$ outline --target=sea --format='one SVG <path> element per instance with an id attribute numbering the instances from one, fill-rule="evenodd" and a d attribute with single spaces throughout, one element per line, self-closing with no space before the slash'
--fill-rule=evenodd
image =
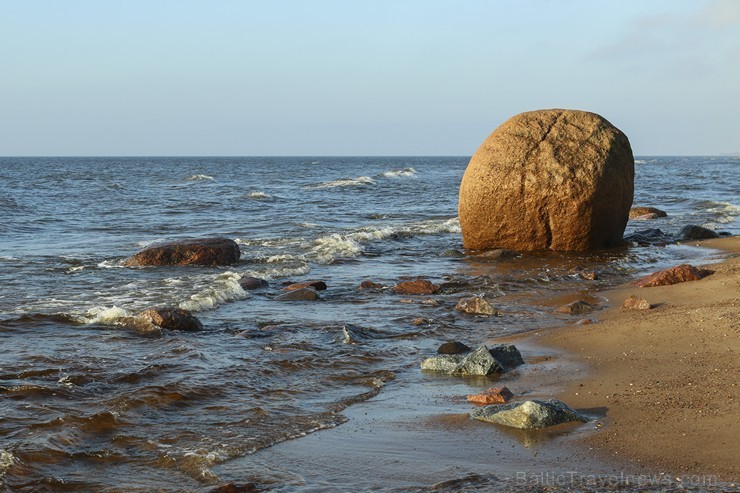
<path id="1" fill-rule="evenodd" d="M 584 296 L 599 305 L 598 291 L 678 263 L 706 263 L 722 259 L 721 253 L 683 243 L 640 244 L 589 253 L 528 253 L 510 259 L 463 249 L 457 211 L 459 184 L 470 157 L 3 157 L 0 166 L 0 489 L 11 491 L 206 491 L 228 482 L 262 490 L 331 490 L 331 485 L 301 474 L 300 465 L 282 464 L 276 469 L 259 461 L 265 451 L 348 425 L 348 416 L 399 388 L 423 388 L 431 382 L 418 366 L 443 341 L 454 339 L 473 345 L 501 336 L 575 322 L 574 317 L 554 311 L 563 298 Z M 635 161 L 635 205 L 654 206 L 667 212 L 667 218 L 629 221 L 626 234 L 653 227 L 674 236 L 687 224 L 699 225 L 732 235 L 740 235 L 740 156 L 694 157 L 640 156 Z M 233 239 L 241 247 L 241 261 L 229 267 L 123 267 L 122 261 L 148 245 L 161 241 L 216 236 Z M 165 304 L 193 311 L 206 328 L 202 332 L 142 331 L 125 322 L 142 309 Z M 435 478 L 397 481 L 344 477 L 338 467 L 332 474 L 345 491 L 432 488 Z M 281 302 L 274 299 L 287 283 L 322 279 L 328 286 L 318 301 Z M 501 314 L 493 317 L 470 316 L 453 310 L 459 298 L 483 295 Z M 444 287 L 437 295 L 401 296 L 391 290 L 399 281 L 424 278 Z M 267 279 L 269 289 L 246 292 L 238 282 L 243 275 Z M 383 288 L 358 290 L 363 280 L 376 282 Z M 579 275 L 585 271 L 597 273 L 595 281 Z"/>

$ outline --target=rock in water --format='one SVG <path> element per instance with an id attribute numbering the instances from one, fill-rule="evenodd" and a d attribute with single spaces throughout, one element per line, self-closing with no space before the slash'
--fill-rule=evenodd
<path id="1" fill-rule="evenodd" d="M 587 418 L 560 401 L 551 399 L 546 401 L 532 400 L 502 405 L 490 405 L 471 412 L 471 418 L 521 429 L 542 428 L 568 422 L 576 421 L 587 422 Z"/>
<path id="2" fill-rule="evenodd" d="M 139 313 L 138 317 L 143 319 L 161 328 L 170 330 L 191 331 L 198 331 L 203 329 L 203 325 L 190 311 L 174 307 L 161 307 L 159 308 L 150 308 Z"/>
<path id="3" fill-rule="evenodd" d="M 314 301 L 319 299 L 319 296 L 316 290 L 312 287 L 306 287 L 298 289 L 291 290 L 273 298 L 278 301 Z"/>
<path id="4" fill-rule="evenodd" d="M 441 354 L 427 358 L 421 364 L 422 370 L 442 372 L 452 375 L 466 376 L 477 375 L 483 376 L 505 371 L 506 367 L 513 367 L 523 363 L 521 356 L 516 348 L 512 345 L 499 345 L 489 348 L 482 344 L 476 351 L 454 354 Z"/>
<path id="5" fill-rule="evenodd" d="M 464 246 L 473 249 L 507 248 L 515 250 L 571 250 L 580 251 L 620 245 L 633 198 L 634 160 L 629 141 L 625 135 L 601 116 L 583 111 L 551 109 L 523 113 L 513 117 L 497 128 L 482 144 L 470 161 L 461 183 L 459 199 L 459 214 Z"/>
<path id="6" fill-rule="evenodd" d="M 679 239 L 684 241 L 689 240 L 697 240 L 718 238 L 720 235 L 716 232 L 710 229 L 703 227 L 695 225 L 688 225 L 683 227 L 679 233 Z"/>
<path id="7" fill-rule="evenodd" d="M 194 239 L 182 240 L 153 244 L 124 261 L 123 266 L 164 266 L 175 265 L 179 266 L 192 265 L 214 266 L 219 265 L 230 265 L 238 262 L 240 255 L 240 249 L 237 243 L 227 238 L 207 238 L 203 239 Z"/>
<path id="8" fill-rule="evenodd" d="M 412 295 L 417 295 L 434 294 L 439 290 L 439 286 L 434 284 L 427 280 L 415 280 L 413 281 L 407 281 L 399 283 L 394 287 L 394 291 L 399 294 Z"/>
<path id="9" fill-rule="evenodd" d="M 309 281 L 298 283 L 294 283 L 287 286 L 282 289 L 284 291 L 294 291 L 296 290 L 310 287 L 318 291 L 325 290 L 328 288 L 325 282 L 320 280 L 315 280 L 313 281 Z"/>
<path id="10" fill-rule="evenodd" d="M 438 347 L 437 352 L 439 354 L 457 354 L 470 352 L 473 349 L 461 342 L 452 340 L 453 341 L 447 341 L 443 343 Z"/>
<path id="11" fill-rule="evenodd" d="M 269 283 L 263 279 L 250 276 L 243 276 L 238 281 L 243 290 L 256 290 L 265 288 L 269 286 Z"/>
<path id="12" fill-rule="evenodd" d="M 499 313 L 490 304 L 489 302 L 482 298 L 477 296 L 460 299 L 455 308 L 456 310 L 464 313 L 482 315 L 496 315 Z"/>
<path id="13" fill-rule="evenodd" d="M 654 215 L 655 218 L 663 217 L 667 217 L 667 213 L 659 209 L 652 207 L 646 207 L 638 206 L 630 209 L 629 214 L 629 219 L 634 219 L 649 215 Z"/>

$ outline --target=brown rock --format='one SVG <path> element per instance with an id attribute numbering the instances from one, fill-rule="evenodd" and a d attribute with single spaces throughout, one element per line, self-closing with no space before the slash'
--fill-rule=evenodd
<path id="1" fill-rule="evenodd" d="M 480 405 L 503 404 L 509 401 L 514 395 L 507 387 L 499 387 L 495 388 L 491 388 L 487 391 L 474 395 L 467 395 L 467 401 L 473 403 Z"/>
<path id="2" fill-rule="evenodd" d="M 627 310 L 648 310 L 652 308 L 649 302 L 643 298 L 638 297 L 631 294 L 622 304 L 621 308 Z"/>
<path id="3" fill-rule="evenodd" d="M 364 281 L 360 284 L 359 289 L 382 289 L 383 285 L 370 281 Z"/>
<path id="4" fill-rule="evenodd" d="M 597 323 L 598 322 L 594 319 L 584 318 L 585 319 L 581 319 L 576 322 L 576 325 L 588 325 Z"/>
<path id="5" fill-rule="evenodd" d="M 437 352 L 439 354 L 459 354 L 468 352 L 472 350 L 472 348 L 461 342 L 452 340 L 445 342 L 438 347 Z"/>
<path id="6" fill-rule="evenodd" d="M 688 264 L 681 264 L 681 265 L 660 271 L 647 276 L 634 282 L 633 284 L 640 287 L 651 287 L 669 285 L 683 282 L 699 280 L 714 272 L 710 270 L 697 268 Z"/>
<path id="7" fill-rule="evenodd" d="M 421 317 L 413 319 L 411 323 L 411 324 L 415 326 L 419 326 L 422 325 L 430 323 L 428 322 L 430 321 L 425 318 Z"/>
<path id="8" fill-rule="evenodd" d="M 122 265 L 131 266 L 202 265 L 206 266 L 221 265 L 229 265 L 238 262 L 240 255 L 240 250 L 238 244 L 232 240 L 225 238 L 208 238 L 204 239 L 194 239 L 173 241 L 155 244 L 148 247 L 124 261 Z"/>
<path id="9" fill-rule="evenodd" d="M 580 271 L 579 273 L 579 277 L 585 280 L 598 280 L 598 276 L 597 272 L 593 271 Z"/>
<path id="10" fill-rule="evenodd" d="M 650 219 L 661 217 L 666 217 L 667 213 L 659 209 L 651 207 L 632 207 L 629 212 L 629 219 L 639 219 L 643 216 L 650 215 Z"/>
<path id="11" fill-rule="evenodd" d="M 656 214 L 652 213 L 648 213 L 650 214 L 646 214 L 638 216 L 630 219 L 632 219 L 641 221 L 644 220 L 653 220 L 661 217 Z"/>
<path id="12" fill-rule="evenodd" d="M 198 331 L 203 329 L 203 325 L 190 311 L 174 307 L 160 307 L 158 308 L 149 308 L 139 313 L 138 317 L 164 329 L 186 331 Z"/>
<path id="13" fill-rule="evenodd" d="M 558 312 L 563 313 L 574 315 L 583 314 L 593 311 L 594 306 L 582 300 L 578 300 L 562 306 L 557 309 Z"/>
<path id="14" fill-rule="evenodd" d="M 298 283 L 291 284 L 283 288 L 283 291 L 293 291 L 301 289 L 310 287 L 318 291 L 324 290 L 328 289 L 325 281 L 315 280 L 313 281 L 309 281 Z"/>
<path id="15" fill-rule="evenodd" d="M 244 276 L 238 281 L 243 290 L 255 290 L 265 288 L 269 286 L 268 282 L 264 279 L 248 276 Z"/>
<path id="16" fill-rule="evenodd" d="M 433 284 L 427 280 L 416 280 L 412 281 L 407 281 L 397 284 L 394 289 L 396 293 L 408 295 L 423 295 L 436 293 L 439 288 L 439 286 Z"/>
<path id="17" fill-rule="evenodd" d="M 458 311 L 469 314 L 488 315 L 496 315 L 498 314 L 497 310 L 492 307 L 489 302 L 482 298 L 476 296 L 460 299 L 455 308 Z"/>
<path id="18" fill-rule="evenodd" d="M 273 298 L 278 301 L 314 301 L 319 299 L 319 296 L 316 290 L 312 287 L 306 287 L 298 289 L 291 290 Z"/>
<path id="19" fill-rule="evenodd" d="M 459 214 L 464 247 L 475 249 L 507 248 L 515 250 L 586 250 L 622 244 L 622 238 L 633 196 L 634 161 L 629 141 L 623 133 L 599 115 L 575 110 L 551 109 L 517 114 L 497 128 L 482 144 L 470 161 L 461 183 L 459 201 Z"/>

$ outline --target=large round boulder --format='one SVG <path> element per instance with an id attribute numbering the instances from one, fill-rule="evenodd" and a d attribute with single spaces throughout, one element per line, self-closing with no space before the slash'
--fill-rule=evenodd
<path id="1" fill-rule="evenodd" d="M 551 109 L 522 113 L 511 118 L 496 129 L 483 143 L 472 158 L 462 179 L 459 198 L 459 214 L 464 246 L 473 249 L 505 248 L 525 251 L 542 250 L 581 251 L 620 245 L 633 198 L 634 160 L 630 144 L 625 134 L 597 114 L 575 110 Z"/>
<path id="2" fill-rule="evenodd" d="M 137 253 L 123 262 L 124 266 L 159 266 L 174 265 L 178 266 L 189 265 L 218 266 L 235 264 L 239 259 L 241 255 L 239 245 L 231 239 L 223 238 L 205 238 L 201 239 L 190 239 L 159 243 L 154 244 Z"/>

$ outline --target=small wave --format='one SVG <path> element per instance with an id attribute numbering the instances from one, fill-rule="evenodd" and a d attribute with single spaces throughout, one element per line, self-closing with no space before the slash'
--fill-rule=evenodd
<path id="1" fill-rule="evenodd" d="M 403 169 L 390 171 L 388 171 L 380 174 L 380 176 L 387 178 L 413 177 L 417 176 L 416 175 L 416 170 L 411 167 Z"/>
<path id="2" fill-rule="evenodd" d="M 376 184 L 374 179 L 368 176 L 361 176 L 356 178 L 350 179 L 340 179 L 322 183 L 316 185 L 305 187 L 311 189 L 319 189 L 341 187 L 348 187 L 361 186 L 372 185 Z"/>
<path id="3" fill-rule="evenodd" d="M 208 175 L 202 174 L 195 174 L 186 179 L 186 181 L 215 181 L 214 177 Z"/>
<path id="4" fill-rule="evenodd" d="M 195 312 L 212 309 L 226 302 L 238 299 L 243 299 L 249 297 L 248 293 L 241 287 L 238 281 L 242 276 L 236 272 L 228 271 L 217 276 L 215 283 L 204 290 L 191 296 L 189 300 L 179 303 L 180 308 Z"/>
<path id="5" fill-rule="evenodd" d="M 123 308 L 114 305 L 111 307 L 94 307 L 88 310 L 85 314 L 80 317 L 79 322 L 86 324 L 102 324 L 107 325 L 114 324 L 124 318 L 130 318 L 133 314 L 129 311 Z"/>
<path id="6" fill-rule="evenodd" d="M 272 201 L 274 200 L 273 196 L 270 195 L 264 192 L 259 191 L 255 191 L 248 194 L 246 197 L 253 200 L 262 201 Z"/>
<path id="7" fill-rule="evenodd" d="M 329 264 L 341 258 L 353 258 L 362 253 L 363 247 L 356 241 L 350 237 L 341 235 L 336 233 L 319 238 L 315 241 L 314 246 L 309 253 L 308 257 L 324 264 Z"/>
<path id="8" fill-rule="evenodd" d="M 648 162 L 645 160 L 635 159 L 634 162 L 636 164 L 645 164 Z"/>
<path id="9" fill-rule="evenodd" d="M 267 280 L 271 280 L 288 277 L 294 277 L 306 275 L 311 271 L 308 263 L 304 261 L 294 265 L 282 266 L 266 269 L 261 269 L 249 270 L 245 273 L 250 276 L 261 278 Z"/>
<path id="10" fill-rule="evenodd" d="M 708 201 L 702 204 L 705 207 L 709 207 L 705 210 L 712 214 L 716 214 L 718 217 L 713 221 L 718 223 L 725 224 L 734 222 L 739 215 L 740 217 L 740 206 L 735 205 L 727 202 L 716 202 Z"/>

